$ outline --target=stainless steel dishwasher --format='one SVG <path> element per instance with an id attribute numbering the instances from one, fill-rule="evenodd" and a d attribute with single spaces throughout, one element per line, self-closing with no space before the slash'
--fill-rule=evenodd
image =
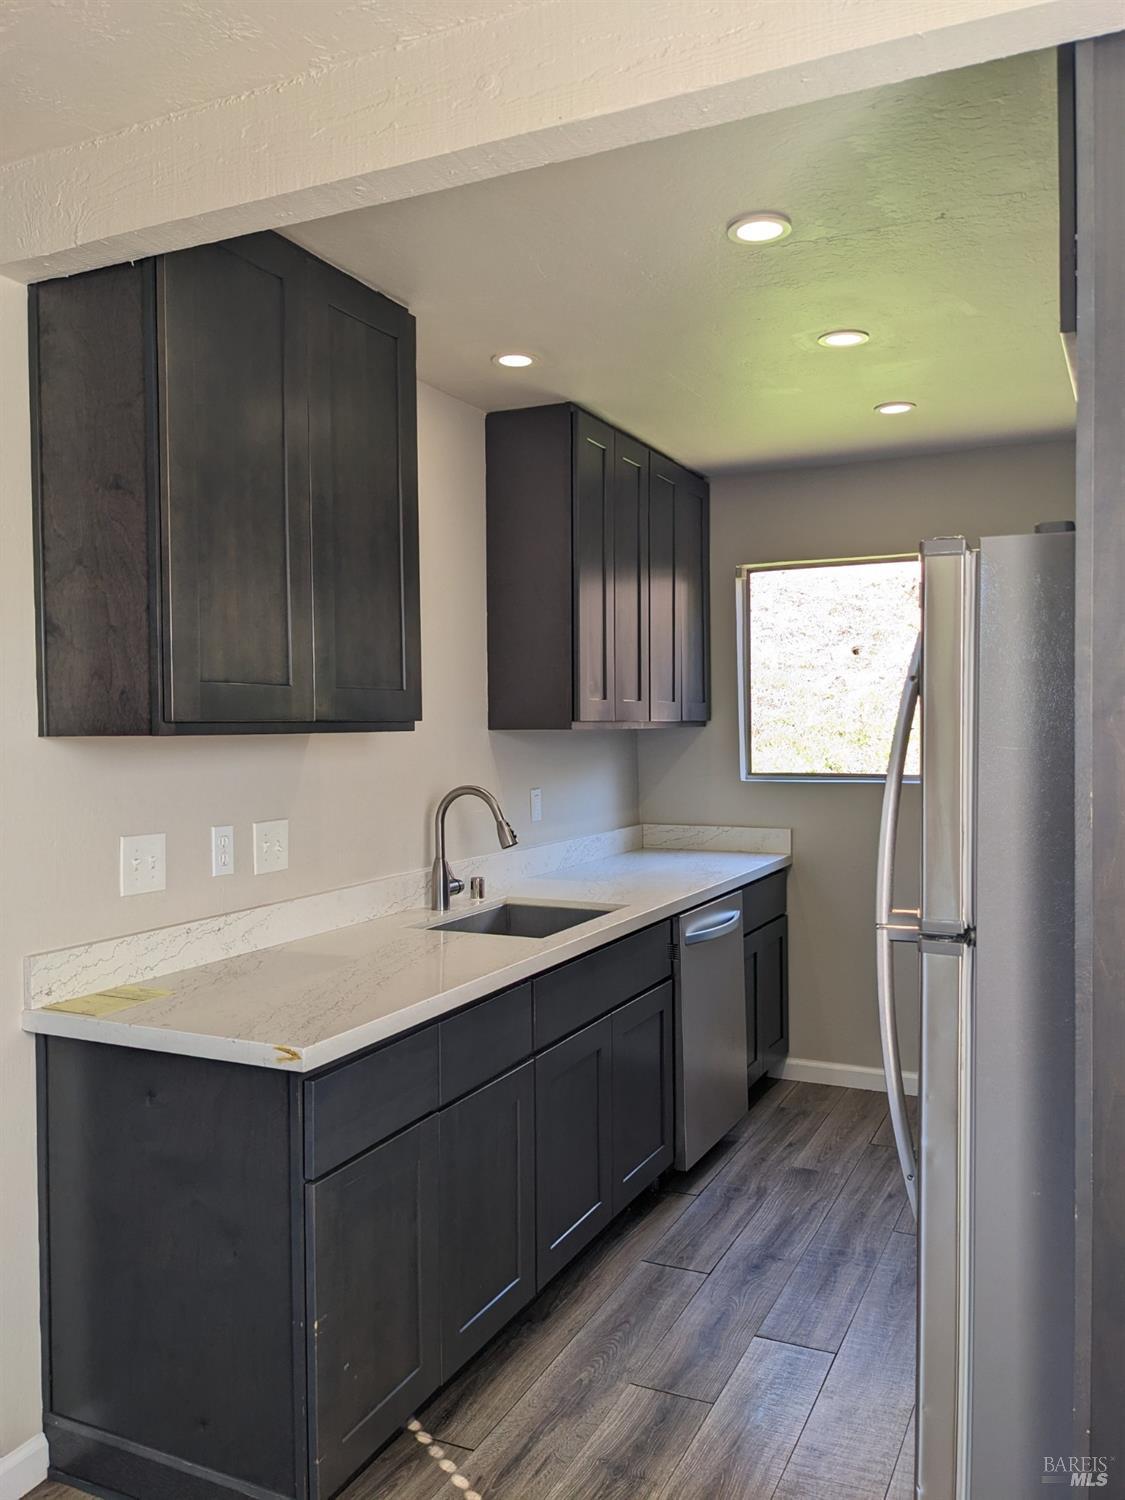
<path id="1" fill-rule="evenodd" d="M 676 923 L 676 1144 L 674 1164 L 680 1171 L 690 1167 L 728 1132 L 747 1111 L 747 1035 L 741 892 L 736 892 L 680 915 Z"/>

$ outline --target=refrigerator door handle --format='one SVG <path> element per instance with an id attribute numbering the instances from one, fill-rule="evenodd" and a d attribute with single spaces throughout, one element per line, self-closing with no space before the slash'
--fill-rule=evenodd
<path id="1" fill-rule="evenodd" d="M 882 1056 L 893 1135 L 911 1209 L 917 1219 L 916 1157 L 906 1108 L 895 1007 L 892 942 L 919 940 L 920 913 L 893 907 L 894 862 L 901 796 L 907 750 L 919 696 L 921 661 L 921 635 L 918 636 L 901 694 L 885 784 L 879 837 L 876 888 L 876 974 Z"/>

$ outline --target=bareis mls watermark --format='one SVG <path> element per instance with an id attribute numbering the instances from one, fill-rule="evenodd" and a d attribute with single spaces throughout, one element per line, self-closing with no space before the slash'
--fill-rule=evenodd
<path id="1" fill-rule="evenodd" d="M 1108 1485 L 1110 1459 L 1103 1456 L 1081 1456 L 1049 1455 L 1044 1457 L 1041 1478 L 1042 1484 L 1063 1485 L 1075 1488 L 1104 1488 Z"/>

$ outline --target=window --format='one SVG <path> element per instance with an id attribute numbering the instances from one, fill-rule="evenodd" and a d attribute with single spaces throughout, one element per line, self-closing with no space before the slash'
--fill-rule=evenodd
<path id="1" fill-rule="evenodd" d="M 920 624 L 920 560 L 913 556 L 741 567 L 738 572 L 739 688 L 743 778 L 879 778 L 885 775 L 901 691 Z M 917 735 L 912 737 L 905 771 L 913 777 L 919 774 Z"/>

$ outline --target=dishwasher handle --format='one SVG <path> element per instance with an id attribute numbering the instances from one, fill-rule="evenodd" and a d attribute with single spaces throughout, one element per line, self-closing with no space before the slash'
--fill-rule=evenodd
<path id="1" fill-rule="evenodd" d="M 742 911 L 738 909 L 723 917 L 720 921 L 693 928 L 681 929 L 681 942 L 686 945 L 714 940 L 729 931 L 737 924 L 741 923 Z"/>

